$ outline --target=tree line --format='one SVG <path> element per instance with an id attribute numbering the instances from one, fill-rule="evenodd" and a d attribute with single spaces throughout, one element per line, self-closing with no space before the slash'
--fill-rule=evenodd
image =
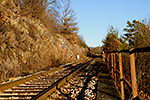
<path id="1" fill-rule="evenodd" d="M 106 37 L 102 40 L 103 44 L 103 47 L 105 52 L 109 52 L 117 50 L 128 50 L 134 48 L 149 47 L 150 45 L 150 20 L 145 19 L 141 21 L 137 20 L 133 20 L 132 22 L 128 21 L 127 22 L 127 27 L 122 30 L 126 33 L 124 35 L 118 36 L 119 31 L 112 26 L 110 27 Z M 145 52 L 147 53 L 135 53 L 135 58 L 137 77 L 138 89 L 139 94 L 146 98 L 148 98 L 148 94 L 150 97 L 150 65 L 149 61 L 150 57 L 150 52 Z M 127 79 L 130 80 L 130 61 L 129 54 L 126 53 L 122 53 L 122 61 L 124 73 Z M 118 55 L 116 52 L 117 66 L 119 61 L 118 57 Z M 128 92 L 128 98 L 129 97 L 131 96 L 131 92 Z M 126 86 L 126 90 L 128 91 L 127 88 Z"/>

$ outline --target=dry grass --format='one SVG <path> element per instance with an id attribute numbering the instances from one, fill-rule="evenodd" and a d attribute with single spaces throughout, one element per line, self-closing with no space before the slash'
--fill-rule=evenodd
<path id="1" fill-rule="evenodd" d="M 73 44 L 71 45 L 73 46 L 78 43 L 78 39 L 77 35 L 71 35 L 65 38 L 61 35 L 56 33 L 60 33 L 58 25 L 58 20 L 57 11 L 52 10 L 51 7 L 55 8 L 53 4 L 56 4 L 57 2 L 53 0 L 35 0 L 22 0 L 10 0 L 6 0 L 0 4 L 0 82 L 8 80 L 10 77 L 23 76 L 35 73 L 36 72 L 43 70 L 48 70 L 52 67 L 56 67 L 69 61 L 76 59 L 77 52 L 79 48 L 75 49 L 69 45 Z M 47 9 L 47 8 L 50 3 L 50 8 Z M 61 36 L 61 42 L 59 39 Z M 81 54 L 82 52 L 83 51 L 78 52 Z"/>

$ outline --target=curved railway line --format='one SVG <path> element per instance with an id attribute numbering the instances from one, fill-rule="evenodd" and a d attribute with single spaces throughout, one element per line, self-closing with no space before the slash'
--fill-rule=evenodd
<path id="1" fill-rule="evenodd" d="M 96 97 L 96 93 L 92 92 L 95 90 L 96 81 L 98 80 L 97 73 L 97 68 L 93 68 L 95 67 L 90 65 L 96 60 L 94 59 L 90 59 L 88 60 L 83 60 L 75 63 L 71 63 L 66 65 L 61 66 L 58 68 L 52 69 L 46 72 L 37 73 L 37 74 L 23 78 L 10 82 L 0 85 L 0 92 L 1 90 L 0 96 L 0 100 L 30 100 L 28 99 L 37 100 L 44 100 L 63 99 L 68 99 L 68 100 L 77 98 L 81 98 L 81 97 L 85 99 L 88 98 L 95 99 Z"/>

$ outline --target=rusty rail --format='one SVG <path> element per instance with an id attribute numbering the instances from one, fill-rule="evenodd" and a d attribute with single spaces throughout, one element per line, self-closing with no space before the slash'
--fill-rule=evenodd
<path id="1" fill-rule="evenodd" d="M 48 71 L 34 74 L 35 75 L 25 77 L 11 82 L 3 84 L 0 85 L 0 91 L 1 93 L 6 89 L 10 88 L 14 86 L 18 86 L 20 84 L 34 79 L 40 77 L 38 76 L 46 75 L 53 72 L 60 70 L 68 66 L 74 66 L 81 63 L 85 61 L 85 59 L 77 62 L 69 63 L 62 65 L 59 67 L 52 69 Z"/>
<path id="2" fill-rule="evenodd" d="M 128 50 L 113 51 L 104 53 L 106 54 L 106 57 L 104 59 L 106 60 L 104 60 L 106 65 L 108 66 L 110 72 L 109 72 L 114 80 L 115 80 L 115 83 L 116 87 L 118 83 L 117 82 L 117 74 L 120 74 L 120 78 L 119 76 L 120 81 L 121 97 L 122 100 L 125 100 L 125 92 L 124 87 L 125 89 L 125 83 L 132 91 L 133 99 L 135 98 L 139 98 L 139 96 L 137 90 L 138 90 L 137 87 L 136 69 L 135 64 L 135 53 L 144 52 L 150 52 L 150 47 L 146 47 L 142 48 L 139 48 Z M 130 60 L 131 76 L 131 83 L 126 79 L 123 72 L 122 63 L 122 53 L 129 53 L 130 55 Z M 115 56 L 117 52 L 118 53 L 119 59 L 119 72 L 116 68 L 116 60 Z M 104 57 L 103 55 L 102 57 Z"/>
<path id="3" fill-rule="evenodd" d="M 50 86 L 50 87 L 39 93 L 39 94 L 32 97 L 31 100 L 46 100 L 47 98 L 50 94 L 58 89 L 65 83 L 70 79 L 80 72 L 81 70 L 87 66 L 88 66 L 94 62 L 95 60 L 96 59 L 92 59 L 83 65 L 78 69 L 74 71 L 68 75 L 67 75 L 55 83 Z"/>
<path id="4" fill-rule="evenodd" d="M 11 99 L 18 99 L 18 97 L 25 97 L 25 98 L 21 98 L 26 100 L 27 99 L 30 99 L 26 97 L 33 97 L 34 95 L 36 95 L 41 92 L 41 89 L 43 91 L 45 89 L 47 90 L 46 88 L 48 88 L 50 86 L 51 83 L 50 82 L 54 83 L 55 84 L 55 81 L 53 82 L 52 81 L 49 81 L 49 79 L 46 81 L 46 83 L 44 82 L 44 80 L 47 80 L 45 78 L 50 78 L 50 76 L 48 76 L 50 73 L 53 73 L 65 69 L 65 68 L 69 70 L 67 70 L 68 73 L 64 75 L 66 75 L 71 72 L 68 72 L 70 70 L 70 71 L 72 70 L 72 71 L 74 71 L 78 69 L 78 67 L 80 67 L 81 65 L 83 65 L 88 62 L 87 62 L 92 61 L 91 57 L 90 59 L 84 59 L 76 62 L 73 62 L 73 63 L 68 63 L 69 64 L 62 65 L 59 67 L 50 70 L 48 71 L 45 71 L 45 72 L 40 72 L 40 73 L 37 73 L 31 76 L 23 77 L 23 78 L 14 81 L 8 82 L 8 83 L 2 84 L 0 85 L 0 94 L 1 96 L 0 96 L 0 99 L 2 99 L 3 100 L 3 98 L 1 98 L 1 97 L 4 97 L 5 98 L 6 97 L 8 99 L 9 98 L 10 99 L 9 97 L 11 97 Z M 28 84 L 27 82 L 31 82 L 31 79 L 33 81 L 37 79 L 42 79 L 42 81 L 38 81 L 36 84 L 36 81 L 35 81 L 35 83 L 33 84 L 31 83 L 31 86 L 28 86 L 26 89 L 25 85 L 21 85 L 21 84 L 25 84 L 26 83 Z M 16 89 L 17 90 L 18 89 L 18 90 L 20 89 L 21 90 L 21 89 L 24 89 L 25 91 L 13 91 L 13 89 L 15 90 Z M 12 90 L 12 91 L 7 91 L 9 89 Z M 16 95 L 16 93 L 18 93 L 18 95 Z M 44 79 L 41 78 L 45 77 Z M 59 78 L 55 79 L 58 80 Z M 65 76 L 62 76 L 61 78 Z M 41 83 L 41 82 L 44 82 L 44 83 Z M 45 85 L 42 85 L 42 84 L 45 84 Z M 17 98 L 14 98 L 14 97 L 17 97 Z M 47 77 L 45 77 L 46 75 Z M 69 78 L 68 76 L 67 78 Z M 40 82 L 39 84 L 38 82 Z M 35 92 L 34 90 L 36 90 Z M 29 95 L 27 93 L 29 93 Z M 19 100 L 21 99 L 19 98 Z M 74 67 L 72 68 L 72 67 Z M 7 90 L 5 91 L 5 90 Z M 30 91 L 30 90 L 32 90 Z M 34 93 L 36 93 L 34 94 Z M 54 79 L 54 78 L 53 78 Z M 48 84 L 48 85 L 47 85 Z M 20 85 L 21 85 L 21 86 Z M 34 86 L 33 86 L 34 85 Z M 24 87 L 25 87 L 25 88 Z M 29 91 L 28 90 L 29 90 Z M 14 94 L 15 93 L 15 94 Z"/>

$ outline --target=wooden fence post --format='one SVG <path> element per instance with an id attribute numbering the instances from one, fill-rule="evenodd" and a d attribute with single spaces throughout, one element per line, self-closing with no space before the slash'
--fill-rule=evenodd
<path id="1" fill-rule="evenodd" d="M 106 55 L 101 57 L 104 57 L 105 61 L 105 65 L 107 66 L 107 53 L 103 54 Z"/>
<path id="2" fill-rule="evenodd" d="M 110 59 L 110 54 L 108 54 L 107 60 L 107 64 L 109 71 L 109 75 L 110 73 L 110 67 L 109 62 L 110 64 L 110 60 L 109 57 Z"/>
<path id="3" fill-rule="evenodd" d="M 115 74 L 114 72 L 115 80 L 115 86 L 117 86 L 117 74 L 116 65 L 116 61 L 115 52 L 114 55 L 114 70 Z"/>
<path id="4" fill-rule="evenodd" d="M 108 65 L 108 58 L 109 54 L 107 52 L 106 60 L 106 64 L 107 68 L 109 68 Z"/>
<path id="5" fill-rule="evenodd" d="M 114 72 L 113 61 L 113 53 L 111 53 L 111 69 L 112 79 L 113 77 Z"/>
<path id="6" fill-rule="evenodd" d="M 122 59 L 120 51 L 119 53 L 119 63 L 120 75 L 120 79 L 121 91 L 121 99 L 124 100 L 125 100 L 125 95 L 124 88 L 123 75 L 122 63 Z"/>
<path id="7" fill-rule="evenodd" d="M 135 64 L 135 60 L 134 53 L 133 53 L 131 54 L 130 55 L 130 59 L 131 73 L 132 86 L 133 98 L 134 98 L 138 96 L 137 87 L 137 81 L 136 83 L 137 79 L 136 81 L 136 75 Z"/>

